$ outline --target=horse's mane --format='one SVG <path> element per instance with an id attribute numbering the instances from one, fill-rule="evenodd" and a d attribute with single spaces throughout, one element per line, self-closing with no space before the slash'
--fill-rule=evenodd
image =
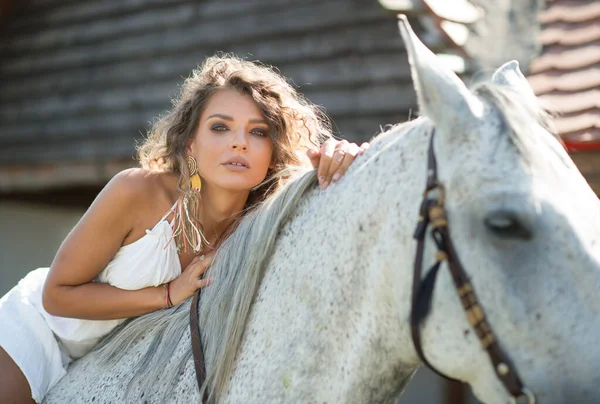
<path id="1" fill-rule="evenodd" d="M 215 280 L 210 287 L 203 290 L 199 313 L 200 322 L 204 336 L 203 345 L 208 373 L 204 387 L 214 398 L 219 396 L 232 369 L 237 349 L 240 343 L 253 299 L 261 282 L 268 259 L 272 255 L 278 231 L 294 212 L 298 202 L 307 191 L 315 187 L 317 173 L 313 170 L 290 182 L 274 195 L 268 198 L 259 208 L 245 215 L 234 232 L 220 246 L 207 275 Z M 151 391 L 156 382 L 171 377 L 173 383 L 165 383 L 169 388 L 159 392 L 164 398 L 168 397 L 191 357 L 191 347 L 176 359 L 177 346 L 181 343 L 188 325 L 191 298 L 174 308 L 157 311 L 128 321 L 116 329 L 99 344 L 95 351 L 98 362 L 108 366 L 111 361 L 125 355 L 135 342 L 150 335 L 150 346 L 132 371 L 133 376 L 127 387 L 128 395 L 134 386 L 142 391 Z"/>
<path id="2" fill-rule="evenodd" d="M 231 373 L 249 315 L 251 306 L 273 251 L 279 230 L 293 215 L 300 199 L 316 185 L 316 171 L 310 171 L 296 180 L 290 182 L 280 191 L 266 200 L 260 207 L 245 216 L 235 231 L 220 247 L 208 275 L 215 280 L 211 286 L 203 290 L 199 316 L 204 338 L 203 342 L 207 369 L 207 378 L 203 388 L 208 390 L 211 397 L 218 399 L 223 393 Z M 95 350 L 96 358 L 105 365 L 127 353 L 134 343 L 147 336 L 151 338 L 148 348 L 133 371 L 127 388 L 128 395 L 134 387 L 144 392 L 154 391 L 158 380 L 164 388 L 158 392 L 164 399 L 172 394 L 177 381 L 192 358 L 191 344 L 185 337 L 189 322 L 190 298 L 176 308 L 160 310 L 126 322 L 107 337 Z M 534 153 L 535 145 L 524 129 L 534 124 L 546 126 L 546 116 L 538 106 L 526 106 L 515 92 L 504 86 L 484 83 L 474 89 L 474 93 L 498 109 L 507 128 L 512 141 L 522 154 Z M 411 122 L 393 126 L 380 136 L 368 152 L 371 157 L 378 155 L 402 137 L 396 135 L 418 129 L 424 133 L 432 127 L 429 119 L 418 119 Z M 182 342 L 190 346 L 183 350 L 177 348 Z"/>
<path id="3" fill-rule="evenodd" d="M 503 85 L 499 85 L 487 82 L 484 82 L 473 88 L 473 93 L 494 107 L 499 113 L 506 130 L 501 130 L 500 133 L 506 133 L 509 137 L 510 142 L 515 146 L 521 155 L 527 160 L 540 150 L 539 142 L 541 137 L 532 136 L 529 129 L 535 126 L 536 124 L 540 126 L 546 131 L 553 135 L 555 139 L 562 143 L 562 140 L 552 126 L 551 121 L 552 114 L 537 103 L 530 102 L 526 102 L 516 90 L 510 87 Z"/>

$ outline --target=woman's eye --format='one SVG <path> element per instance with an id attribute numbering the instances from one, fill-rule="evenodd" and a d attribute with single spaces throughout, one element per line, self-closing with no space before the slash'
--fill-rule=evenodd
<path id="1" fill-rule="evenodd" d="M 222 132 L 227 130 L 229 129 L 225 126 L 221 124 L 216 124 L 218 125 L 213 125 L 211 128 L 211 130 L 218 132 Z"/>
<path id="2" fill-rule="evenodd" d="M 267 131 L 262 129 L 255 129 L 250 132 L 258 136 L 264 137 L 268 135 Z"/>

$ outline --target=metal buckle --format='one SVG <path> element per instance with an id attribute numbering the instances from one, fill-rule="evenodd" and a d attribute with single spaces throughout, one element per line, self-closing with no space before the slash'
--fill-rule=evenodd
<path id="1" fill-rule="evenodd" d="M 434 191 L 437 190 L 439 191 L 439 197 L 437 198 L 431 198 L 436 200 L 439 206 L 442 207 L 444 206 L 446 194 L 444 185 L 440 182 L 436 181 L 435 183 L 427 187 L 423 193 L 423 199 L 427 199 L 429 198 L 429 194 Z"/>

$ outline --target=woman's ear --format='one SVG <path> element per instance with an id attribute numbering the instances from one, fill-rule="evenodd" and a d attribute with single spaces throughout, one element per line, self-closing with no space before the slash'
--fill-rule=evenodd
<path id="1" fill-rule="evenodd" d="M 194 155 L 194 146 L 195 144 L 194 139 L 192 139 L 187 142 L 187 145 L 185 149 L 186 155 Z"/>

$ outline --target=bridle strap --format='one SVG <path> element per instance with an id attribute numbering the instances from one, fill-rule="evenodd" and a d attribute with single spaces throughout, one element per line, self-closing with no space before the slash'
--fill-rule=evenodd
<path id="1" fill-rule="evenodd" d="M 206 374 L 205 363 L 199 326 L 199 320 L 198 309 L 201 293 L 201 289 L 199 289 L 195 292 L 190 309 L 190 325 L 191 339 L 195 371 L 199 390 L 202 391 L 202 386 L 206 378 Z M 205 390 L 201 397 L 202 404 L 206 404 L 208 402 L 207 391 Z"/>
<path id="2" fill-rule="evenodd" d="M 412 340 L 419 357 L 424 364 L 440 376 L 447 379 L 450 379 L 437 370 L 426 358 L 422 349 L 420 328 L 421 318 L 417 314 L 417 310 L 423 305 L 430 306 L 430 299 L 420 305 L 420 301 L 423 296 L 420 291 L 421 287 L 423 260 L 426 232 L 429 225 L 429 208 L 438 202 L 432 199 L 428 199 L 427 195 L 430 190 L 434 188 L 437 182 L 437 163 L 433 147 L 434 132 L 431 133 L 428 152 L 427 181 L 425 195 L 420 207 L 419 216 L 419 221 L 413 237 L 417 240 L 417 247 L 413 270 L 412 301 L 411 317 L 410 321 Z M 435 271 L 434 276 L 436 275 L 440 265 L 438 261 L 430 271 Z M 427 306 L 423 318 L 424 318 L 429 311 Z M 436 282 L 434 278 L 431 282 Z"/>
<path id="3" fill-rule="evenodd" d="M 507 390 L 513 397 L 515 403 L 523 397 L 531 404 L 535 402 L 535 397 L 531 391 L 524 387 L 513 364 L 502 350 L 486 318 L 485 313 L 466 274 L 454 247 L 448 229 L 448 222 L 444 206 L 445 192 L 443 185 L 438 181 L 437 172 L 437 164 L 433 147 L 434 133 L 433 130 L 429 142 L 427 184 L 419 214 L 419 221 L 413 237 L 417 240 L 417 247 L 414 265 L 414 272 L 412 290 L 411 333 L 416 352 L 423 363 L 435 372 L 445 378 L 453 380 L 437 371 L 425 357 L 421 342 L 420 326 L 429 313 L 433 291 L 437 274 L 443 262 L 447 261 L 457 292 L 469 322 L 476 332 L 477 337 L 489 356 L 497 376 Z M 429 226 L 433 227 L 431 233 L 438 250 L 436 262 L 427 274 L 425 279 L 422 283 L 422 271 L 425 240 L 427 230 Z M 428 196 L 432 190 L 438 190 L 441 194 L 436 197 Z"/>
<path id="4" fill-rule="evenodd" d="M 416 313 L 417 307 L 419 307 L 419 298 L 422 296 L 420 292 L 421 286 L 423 260 L 426 230 L 428 226 L 429 219 L 426 213 L 428 206 L 433 201 L 425 199 L 421 205 L 421 213 L 419 219 L 419 223 L 414 237 L 418 240 L 415 260 L 414 265 L 414 271 L 412 290 L 412 309 L 410 323 L 411 321 L 411 333 L 413 342 L 418 355 L 424 364 L 441 376 L 448 378 L 439 372 L 429 363 L 424 354 L 421 343 L 420 328 L 420 320 Z"/>

